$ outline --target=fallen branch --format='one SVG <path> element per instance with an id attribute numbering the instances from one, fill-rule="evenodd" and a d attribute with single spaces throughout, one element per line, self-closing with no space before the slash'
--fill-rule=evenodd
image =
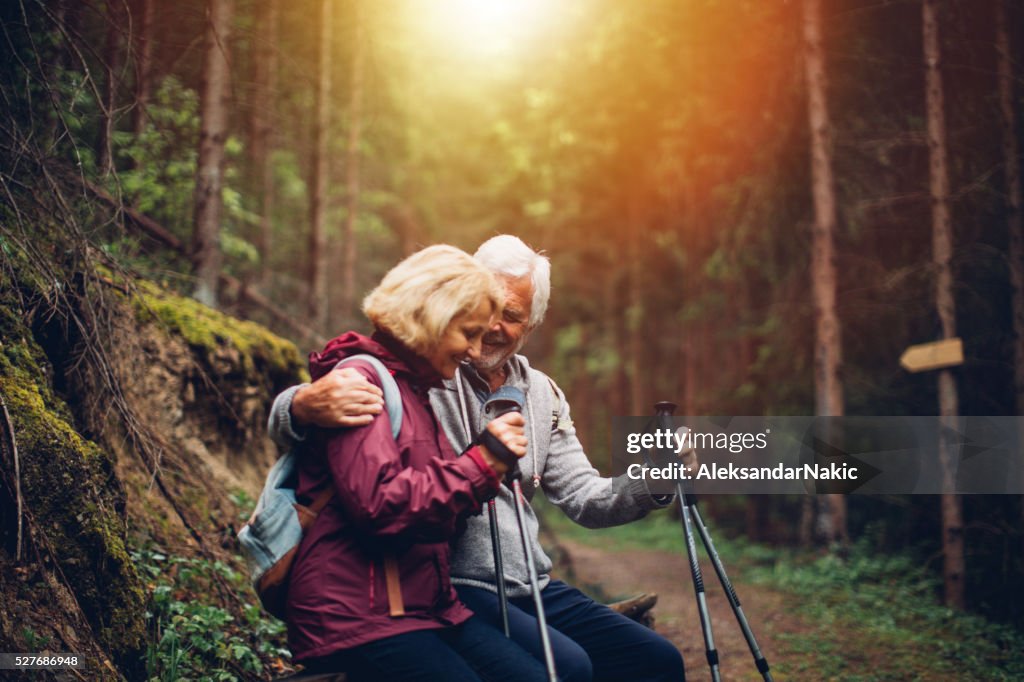
<path id="1" fill-rule="evenodd" d="M 153 219 L 132 208 L 125 206 L 102 188 L 87 180 L 82 180 L 86 188 L 91 193 L 99 200 L 120 214 L 126 219 L 126 223 L 130 223 L 151 238 L 182 255 L 187 255 L 184 243 L 176 236 Z"/>
<path id="2" fill-rule="evenodd" d="M 645 626 L 653 629 L 654 625 L 654 615 L 652 610 L 658 600 L 657 594 L 649 593 L 643 593 L 635 597 L 608 605 L 609 608 Z"/>
<path id="3" fill-rule="evenodd" d="M 318 346 L 325 344 L 326 339 L 312 328 L 296 319 L 251 286 L 229 275 L 221 273 L 218 278 L 221 286 L 235 293 L 238 299 L 261 309 L 270 315 L 273 319 L 297 333 L 305 340 L 311 341 Z M 102 188 L 86 180 L 84 185 L 97 199 L 122 215 L 126 225 L 130 225 L 159 243 L 183 256 L 188 256 L 186 245 L 176 236 L 153 219 L 130 207 L 125 206 Z"/>
<path id="4" fill-rule="evenodd" d="M 310 327 L 297 320 L 282 309 L 265 296 L 251 286 L 242 282 L 236 278 L 225 274 L 220 274 L 219 280 L 222 287 L 235 292 L 238 298 L 263 310 L 276 320 L 301 335 L 304 340 L 311 341 L 316 346 L 323 346 L 327 339 Z"/>

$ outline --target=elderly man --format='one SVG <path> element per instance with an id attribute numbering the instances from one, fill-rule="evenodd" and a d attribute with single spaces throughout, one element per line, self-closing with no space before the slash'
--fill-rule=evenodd
<path id="1" fill-rule="evenodd" d="M 482 356 L 471 365 L 463 365 L 454 378 L 430 393 L 430 402 L 452 445 L 459 450 L 466 448 L 487 422 L 482 409 L 488 396 L 503 385 L 519 388 L 527 396 L 523 409 L 529 452 L 520 460 L 524 495 L 529 501 L 540 487 L 548 499 L 576 522 L 591 528 L 619 525 L 639 518 L 668 501 L 651 496 L 643 481 L 603 478 L 588 460 L 573 429 L 568 402 L 553 380 L 531 366 L 519 352 L 532 331 L 542 322 L 550 295 L 550 262 L 514 236 L 502 235 L 486 241 L 474 256 L 499 276 L 506 293 L 504 313 L 483 339 Z M 538 518 L 527 504 L 525 525 L 538 569 L 544 607 L 558 674 L 563 681 L 589 680 L 672 681 L 684 679 L 682 656 L 665 638 L 600 604 L 561 581 L 550 579 L 551 562 L 538 541 Z M 303 425 L 356 426 L 369 422 L 381 410 L 379 389 L 338 370 L 312 384 L 290 388 L 276 399 L 271 416 L 271 436 L 286 446 L 303 439 Z M 501 628 L 489 518 L 485 515 L 470 517 L 465 534 L 456 542 L 450 575 L 462 600 L 477 614 Z M 510 490 L 503 487 L 496 501 L 504 575 L 508 594 L 511 637 L 543 661 L 529 579 Z"/>

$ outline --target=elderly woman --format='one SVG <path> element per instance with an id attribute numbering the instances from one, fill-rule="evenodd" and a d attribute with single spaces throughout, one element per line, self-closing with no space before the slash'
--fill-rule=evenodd
<path id="1" fill-rule="evenodd" d="M 502 290 L 492 275 L 464 252 L 449 246 L 433 246 L 414 254 L 394 267 L 364 301 L 363 310 L 376 330 L 371 338 L 350 331 L 330 341 L 322 352 L 310 355 L 310 370 L 313 380 L 331 371 L 341 359 L 358 354 L 375 355 L 394 377 L 401 395 L 403 415 L 400 433 L 394 438 L 386 411 L 364 427 L 312 430 L 299 473 L 298 496 L 311 500 L 329 486 L 336 492 L 304 536 L 292 568 L 287 605 L 289 643 L 295 658 L 311 672 L 347 671 L 350 680 L 546 680 L 544 669 L 532 656 L 476 617 L 458 600 L 449 579 L 449 542 L 461 529 L 464 516 L 480 512 L 483 503 L 496 494 L 502 476 L 526 450 L 522 416 L 510 413 L 492 421 L 488 428 L 507 449 L 501 453 L 476 445 L 457 457 L 431 411 L 426 391 L 454 374 L 461 361 L 479 356 L 482 336 L 501 310 Z M 347 362 L 380 387 L 378 375 L 364 359 Z"/>

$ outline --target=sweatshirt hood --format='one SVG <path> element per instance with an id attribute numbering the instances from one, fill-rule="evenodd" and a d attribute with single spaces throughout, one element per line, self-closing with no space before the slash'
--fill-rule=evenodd
<path id="1" fill-rule="evenodd" d="M 370 337 L 354 332 L 347 332 L 329 341 L 322 351 L 311 353 L 309 357 L 309 370 L 312 380 L 316 380 L 330 372 L 342 359 L 361 354 L 368 354 L 378 358 L 392 374 L 404 374 L 414 384 L 427 388 L 440 385 L 443 378 L 426 359 L 414 352 L 393 336 L 386 332 L 379 330 Z"/>

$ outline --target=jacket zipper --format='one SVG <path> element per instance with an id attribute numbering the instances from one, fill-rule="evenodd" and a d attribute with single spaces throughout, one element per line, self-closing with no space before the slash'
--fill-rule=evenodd
<path id="1" fill-rule="evenodd" d="M 375 597 L 375 562 L 371 561 L 369 567 L 369 602 L 370 610 L 372 611 L 374 607 Z"/>

